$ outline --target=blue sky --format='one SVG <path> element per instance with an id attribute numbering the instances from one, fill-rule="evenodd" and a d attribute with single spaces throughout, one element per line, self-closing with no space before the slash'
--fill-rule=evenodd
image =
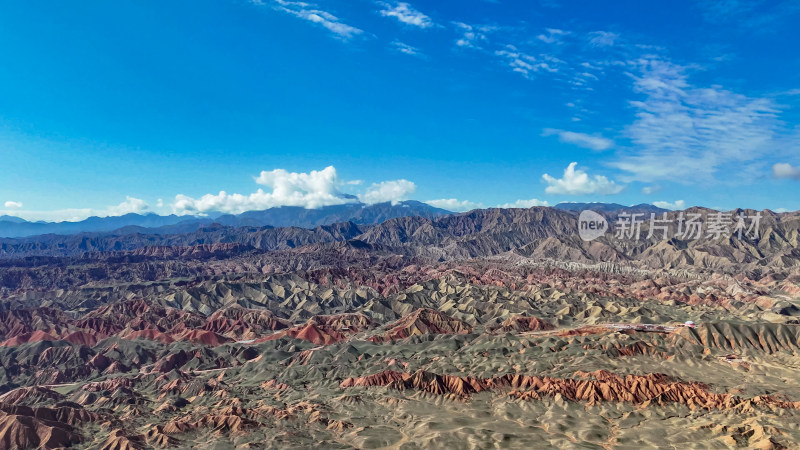
<path id="1" fill-rule="evenodd" d="M 341 193 L 355 194 L 365 202 L 416 199 L 451 209 L 590 201 L 800 210 L 800 54 L 797 50 L 800 3 L 793 1 L 652 2 L 630 1 L 475 1 L 399 2 L 347 1 L 310 2 L 232 1 L 10 2 L 0 6 L 0 158 L 0 213 L 35 219 L 69 220 L 130 212 L 180 213 L 237 212 L 286 204 L 313 207 L 345 201 Z"/>

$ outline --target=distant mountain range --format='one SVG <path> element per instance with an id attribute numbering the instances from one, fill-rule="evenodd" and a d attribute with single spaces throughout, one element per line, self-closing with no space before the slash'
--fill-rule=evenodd
<path id="1" fill-rule="evenodd" d="M 0 216 L 0 237 L 23 237 L 47 234 L 67 235 L 90 232 L 114 232 L 120 234 L 138 233 L 149 234 L 170 234 L 191 232 L 214 223 L 232 227 L 248 226 L 253 227 L 261 227 L 265 226 L 313 228 L 322 225 L 345 222 L 351 222 L 357 224 L 376 224 L 392 218 L 411 216 L 433 218 L 453 213 L 418 201 L 405 201 L 394 203 L 387 202 L 369 205 L 361 203 L 352 203 L 322 207 L 317 209 L 307 209 L 300 207 L 279 207 L 258 211 L 250 211 L 235 215 L 228 214 L 208 217 L 146 214 L 127 214 L 122 216 L 104 217 L 91 217 L 85 220 L 76 222 L 30 222 L 20 218 L 11 216 Z"/>
<path id="2" fill-rule="evenodd" d="M 372 256 L 389 257 L 432 262 L 501 256 L 588 264 L 601 263 L 634 263 L 640 267 L 665 269 L 706 268 L 733 273 L 738 270 L 757 270 L 766 265 L 773 269 L 797 268 L 800 257 L 799 243 L 800 213 L 775 213 L 767 210 L 761 211 L 758 237 L 745 235 L 738 239 L 730 226 L 720 237 L 677 238 L 678 211 L 667 213 L 669 226 L 666 234 L 672 238 L 664 240 L 662 234 L 650 235 L 648 222 L 643 223 L 639 238 L 617 238 L 612 230 L 592 241 L 583 241 L 578 234 L 578 212 L 551 207 L 535 207 L 526 209 L 477 209 L 465 213 L 441 215 L 437 217 L 406 216 L 388 219 L 380 223 L 357 224 L 349 221 L 314 227 L 228 226 L 217 223 L 199 226 L 191 231 L 169 233 L 164 231 L 175 226 L 162 227 L 160 232 L 135 232 L 136 227 L 129 227 L 130 232 L 81 233 L 66 236 L 53 234 L 21 238 L 0 238 L 0 283 L 17 285 L 20 280 L 14 272 L 3 272 L 2 267 L 35 267 L 48 261 L 70 267 L 71 262 L 58 263 L 57 258 L 78 258 L 127 264 L 155 260 L 172 261 L 176 259 L 234 259 L 228 270 L 241 271 L 244 264 L 273 271 L 278 267 L 294 270 L 304 261 L 313 263 L 309 268 L 336 263 L 342 258 L 356 258 L 370 265 Z M 714 210 L 692 207 L 685 212 L 699 215 L 702 223 L 707 223 Z M 756 211 L 735 210 L 727 213 L 731 218 L 741 213 L 752 216 Z M 167 264 L 163 269 L 176 275 L 184 270 Z M 610 218 L 619 212 L 601 212 Z M 136 270 L 151 270 L 146 264 Z M 52 279 L 71 278 L 62 274 Z M 44 277 L 34 271 L 38 280 Z"/>
<path id="3" fill-rule="evenodd" d="M 560 203 L 554 206 L 557 209 L 578 212 L 585 210 L 590 210 L 603 213 L 617 213 L 621 212 L 632 213 L 661 213 L 668 212 L 669 210 L 645 203 L 630 206 L 626 206 L 614 203 Z"/>
<path id="4" fill-rule="evenodd" d="M 200 228 L 215 224 L 231 227 L 297 227 L 309 229 L 326 225 L 348 222 L 358 225 L 378 224 L 391 219 L 403 217 L 419 217 L 431 219 L 455 213 L 412 200 L 394 203 L 387 202 L 369 205 L 358 203 L 328 206 L 315 209 L 288 206 L 272 208 L 260 211 L 248 211 L 237 215 L 227 214 L 212 216 L 188 216 L 145 214 L 129 214 L 111 217 L 93 217 L 77 222 L 30 222 L 20 218 L 6 215 L 0 217 L 0 238 L 15 238 L 49 234 L 68 235 L 81 233 L 148 234 L 175 234 L 195 232 Z M 612 216 L 622 212 L 635 213 L 663 213 L 669 211 L 649 204 L 626 206 L 614 203 L 558 203 L 553 209 L 575 213 L 588 209 Z"/>

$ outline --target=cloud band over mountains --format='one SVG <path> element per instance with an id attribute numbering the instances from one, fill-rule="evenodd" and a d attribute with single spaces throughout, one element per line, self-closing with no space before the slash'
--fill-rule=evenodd
<path id="1" fill-rule="evenodd" d="M 289 206 L 316 209 L 321 207 L 354 203 L 373 204 L 389 202 L 395 203 L 410 199 L 417 191 L 417 185 L 412 181 L 401 179 L 376 182 L 364 187 L 361 180 L 342 180 L 333 166 L 307 172 L 291 172 L 280 168 L 261 172 L 252 179 L 260 187 L 250 193 L 229 193 L 225 191 L 194 197 L 178 193 L 171 202 L 158 198 L 154 208 L 145 200 L 128 195 L 122 203 L 102 208 L 71 208 L 47 211 L 22 209 L 22 203 L 11 200 L 5 202 L 6 211 L 0 210 L 0 215 L 6 214 L 31 220 L 60 221 L 80 221 L 92 216 L 102 217 L 119 216 L 131 213 L 141 214 L 150 212 L 202 216 L 214 213 L 238 214 L 248 211 L 263 210 L 276 207 Z M 554 178 L 547 174 L 542 175 L 546 193 L 567 195 L 610 194 L 621 192 L 625 187 L 601 175 L 590 176 L 573 162 L 565 170 L 562 178 Z M 551 206 L 550 202 L 536 198 L 523 199 L 502 203 L 488 205 L 467 199 L 443 198 L 424 201 L 429 205 L 456 212 L 489 207 L 508 208 L 529 208 L 535 206 Z"/>
<path id="2" fill-rule="evenodd" d="M 387 181 L 372 184 L 363 192 L 355 195 L 343 192 L 342 187 L 351 186 L 358 183 L 341 180 L 334 166 L 329 166 L 321 170 L 313 170 L 307 173 L 288 172 L 284 169 L 276 169 L 269 171 L 262 171 L 259 176 L 254 178 L 256 184 L 270 188 L 269 192 L 261 188 L 250 194 L 229 193 L 222 191 L 217 194 L 208 194 L 195 198 L 181 194 L 177 195 L 172 206 L 172 212 L 179 215 L 190 214 L 204 214 L 212 211 L 236 214 L 252 210 L 259 210 L 282 206 L 294 206 L 312 209 L 327 206 L 359 202 L 370 204 L 386 202 L 395 202 L 405 200 L 417 189 L 414 183 L 404 179 Z"/>

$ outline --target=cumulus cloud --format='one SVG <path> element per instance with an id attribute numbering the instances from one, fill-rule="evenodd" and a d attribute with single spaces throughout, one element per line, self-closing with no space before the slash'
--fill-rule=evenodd
<path id="1" fill-rule="evenodd" d="M 255 178 L 256 183 L 271 188 L 273 196 L 282 203 L 288 205 L 303 205 L 313 208 L 339 201 L 341 197 L 337 187 L 339 183 L 337 172 L 333 166 L 329 166 L 320 171 L 312 171 L 308 173 L 299 173 L 289 172 L 283 169 L 275 169 L 271 171 L 262 171 L 259 176 Z"/>
<path id="2" fill-rule="evenodd" d="M 613 141 L 609 139 L 599 136 L 557 129 L 547 128 L 543 130 L 543 136 L 557 135 L 560 142 L 573 144 L 585 148 L 597 151 L 607 150 L 613 146 Z"/>
<path id="3" fill-rule="evenodd" d="M 22 208 L 23 206 L 24 205 L 20 202 L 12 201 L 6 201 L 4 204 L 6 208 L 13 208 L 11 209 Z"/>
<path id="4" fill-rule="evenodd" d="M 400 201 L 408 199 L 408 196 L 412 194 L 416 191 L 416 186 L 413 182 L 403 179 L 398 180 L 386 181 L 372 184 L 364 193 L 358 196 L 359 200 L 364 203 L 369 204 L 388 202 L 396 203 Z"/>
<path id="5" fill-rule="evenodd" d="M 259 210 L 283 206 L 295 206 L 311 209 L 360 201 L 367 204 L 386 202 L 398 202 L 406 199 L 416 191 L 416 185 L 412 182 L 404 179 L 374 183 L 361 194 L 356 196 L 340 191 L 342 187 L 360 185 L 360 180 L 350 181 L 340 180 L 334 166 L 329 166 L 321 170 L 304 173 L 289 172 L 283 169 L 276 169 L 269 171 L 263 171 L 253 180 L 258 184 L 269 189 L 260 188 L 249 194 L 229 193 L 221 190 L 218 194 L 207 194 L 197 198 L 181 194 L 177 195 L 172 205 L 173 212 L 180 215 L 191 214 L 202 215 L 212 211 L 234 214 L 239 214 L 246 211 Z"/>
<path id="6" fill-rule="evenodd" d="M 119 216 L 131 213 L 141 214 L 149 209 L 148 205 L 144 200 L 128 196 L 126 196 L 126 200 L 118 205 L 106 208 L 101 214 L 105 216 Z"/>
<path id="7" fill-rule="evenodd" d="M 497 206 L 503 208 L 529 208 L 539 206 L 549 206 L 549 202 L 540 200 L 533 198 L 535 199 L 524 200 L 520 199 L 512 203 L 507 203 Z"/>
<path id="8" fill-rule="evenodd" d="M 653 205 L 660 208 L 672 210 L 680 210 L 685 209 L 685 200 L 678 200 L 672 203 L 665 201 L 659 201 L 653 202 Z"/>
<path id="9" fill-rule="evenodd" d="M 270 188 L 272 192 L 266 192 L 260 188 L 255 192 L 247 195 L 222 191 L 217 194 L 207 194 L 199 198 L 194 198 L 181 194 L 177 195 L 172 207 L 175 214 L 201 214 L 214 211 L 236 214 L 251 210 L 260 210 L 281 206 L 298 206 L 312 209 L 332 205 L 348 203 L 354 200 L 343 195 L 338 188 L 341 184 L 333 166 L 329 166 L 322 170 L 305 173 L 289 172 L 283 169 L 277 169 L 270 171 L 263 171 L 255 179 L 256 183 Z"/>
<path id="10" fill-rule="evenodd" d="M 410 4 L 403 2 L 389 3 L 381 2 L 380 4 L 385 8 L 380 11 L 381 16 L 392 17 L 405 24 L 422 28 L 428 28 L 435 25 L 431 18 L 415 9 Z"/>
<path id="11" fill-rule="evenodd" d="M 280 0 L 274 0 L 274 8 L 323 27 L 330 31 L 337 37 L 343 40 L 349 40 L 355 36 L 363 33 L 363 31 L 357 28 L 344 23 L 336 16 L 326 11 L 316 8 L 316 6 L 305 2 Z M 260 5 L 265 5 L 264 0 L 253 0 L 253 3 Z"/>
<path id="12" fill-rule="evenodd" d="M 430 205 L 439 208 L 445 209 L 451 211 L 461 212 L 481 208 L 482 204 L 466 200 L 460 201 L 454 198 L 446 199 L 429 200 L 425 202 Z"/>
<path id="13" fill-rule="evenodd" d="M 788 163 L 777 163 L 772 166 L 773 177 L 778 178 L 786 178 L 791 179 L 800 180 L 800 169 Z"/>
<path id="14" fill-rule="evenodd" d="M 618 185 L 604 176 L 597 175 L 590 177 L 586 172 L 576 168 L 578 162 L 571 162 L 564 172 L 562 178 L 558 179 L 553 177 L 548 174 L 543 174 L 542 178 L 548 185 L 544 192 L 551 194 L 572 195 L 587 194 L 616 194 L 622 191 L 625 186 Z"/>

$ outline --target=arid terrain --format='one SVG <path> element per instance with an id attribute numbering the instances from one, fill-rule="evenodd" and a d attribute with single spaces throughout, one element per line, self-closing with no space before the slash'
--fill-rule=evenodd
<path id="1" fill-rule="evenodd" d="M 212 223 L 173 233 L 111 232 L 0 238 L 0 448 L 397 448 L 637 448 L 669 446 L 673 448 L 798 448 L 800 434 L 800 214 L 762 211 L 759 238 L 728 236 L 691 240 L 647 238 L 624 240 L 609 233 L 588 243 L 578 236 L 578 212 L 539 207 L 527 209 L 488 209 L 437 217 L 398 217 L 378 223 L 337 223 L 308 228 L 238 227 Z M 694 208 L 706 221 L 713 211 Z M 618 213 L 605 211 L 610 224 Z"/>

